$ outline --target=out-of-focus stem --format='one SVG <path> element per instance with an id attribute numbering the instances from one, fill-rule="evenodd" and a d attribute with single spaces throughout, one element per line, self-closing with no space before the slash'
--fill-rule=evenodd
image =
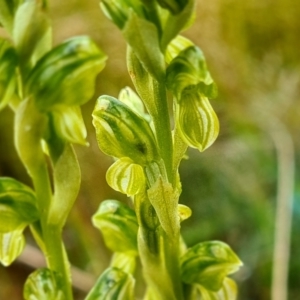
<path id="1" fill-rule="evenodd" d="M 293 197 L 294 183 L 294 168 L 295 162 L 293 141 L 290 134 L 284 125 L 278 120 L 274 120 L 272 127 L 268 131 L 274 143 L 277 157 L 278 171 L 277 194 L 277 203 L 275 221 L 275 229 L 274 246 L 273 263 L 271 300 L 288 300 L 288 275 L 290 251 L 290 242 L 292 218 Z"/>

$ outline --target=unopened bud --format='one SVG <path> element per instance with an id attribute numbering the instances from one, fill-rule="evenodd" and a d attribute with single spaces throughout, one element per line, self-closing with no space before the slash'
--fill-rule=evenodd
<path id="1" fill-rule="evenodd" d="M 217 116 L 212 107 L 209 101 L 206 97 L 201 95 L 199 92 L 192 91 L 188 93 L 186 92 L 182 97 L 182 101 L 178 104 L 176 104 L 176 120 L 179 132 L 182 138 L 186 143 L 190 147 L 199 149 L 201 152 L 208 148 L 216 139 L 218 135 L 219 131 L 219 122 Z"/>

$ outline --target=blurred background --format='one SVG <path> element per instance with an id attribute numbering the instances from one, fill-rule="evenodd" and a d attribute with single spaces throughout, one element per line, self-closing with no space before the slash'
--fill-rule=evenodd
<path id="1" fill-rule="evenodd" d="M 273 260 L 275 242 L 274 235 L 282 228 L 288 231 L 291 220 L 290 261 L 288 268 L 288 300 L 300 300 L 300 174 L 299 170 L 300 84 L 300 2 L 293 0 L 212 0 L 208 1 L 198 0 L 196 22 L 183 34 L 192 40 L 204 51 L 210 71 L 219 88 L 219 97 L 211 102 L 219 117 L 221 125 L 220 135 L 215 144 L 203 153 L 189 150 L 189 158 L 181 163 L 181 174 L 183 188 L 181 203 L 192 207 L 193 216 L 182 224 L 182 233 L 188 245 L 207 240 L 220 240 L 229 244 L 244 262 L 244 266 L 234 277 L 239 285 L 239 300 L 271 300 L 272 280 L 272 270 L 278 259 Z M 90 35 L 109 57 L 106 67 L 97 80 L 97 86 L 94 98 L 82 108 L 88 133 L 89 148 L 76 147 L 82 171 L 82 181 L 81 190 L 64 231 L 64 238 L 71 263 L 86 273 L 79 273 L 79 282 L 86 280 L 87 287 L 103 270 L 109 263 L 110 254 L 103 244 L 101 234 L 91 225 L 91 217 L 98 207 L 100 202 L 106 199 L 116 199 L 128 202 L 126 197 L 110 189 L 105 182 L 105 172 L 112 162 L 111 158 L 104 156 L 98 148 L 91 120 L 95 100 L 99 95 L 108 94 L 116 97 L 123 87 L 132 85 L 127 72 L 125 60 L 125 43 L 117 28 L 105 18 L 99 7 L 97 0 L 50 0 L 50 13 L 53 23 L 55 44 L 75 35 Z M 16 154 L 13 143 L 13 114 L 8 108 L 0 113 L 0 176 L 11 176 L 31 186 L 30 180 Z M 7 268 L 0 266 L 0 299 L 22 299 L 22 287 L 26 278 L 33 270 L 28 264 L 30 256 L 37 265 L 40 256 L 29 249 L 29 255 Z M 279 200 L 290 209 L 291 214 L 283 214 L 281 221 L 276 223 L 276 204 Z M 83 299 L 86 293 L 77 288 L 75 292 L 77 300 Z M 34 246 L 32 236 L 27 231 L 27 243 Z M 290 244 L 287 233 L 281 244 Z"/>

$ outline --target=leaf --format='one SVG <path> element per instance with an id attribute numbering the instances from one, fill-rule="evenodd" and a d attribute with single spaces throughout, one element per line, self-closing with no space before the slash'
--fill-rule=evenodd
<path id="1" fill-rule="evenodd" d="M 99 49 L 91 39 L 84 36 L 71 38 L 53 49 L 40 59 L 30 74 L 26 86 L 26 94 L 29 95 L 33 94 L 36 104 L 41 111 L 48 111 L 58 106 L 64 105 L 69 106 L 81 105 L 88 101 L 93 95 L 94 91 L 95 79 L 98 74 L 103 68 L 105 64 L 106 57 Z"/>
<path id="2" fill-rule="evenodd" d="M 143 169 L 140 165 L 134 163 L 130 158 L 125 157 L 118 160 L 107 170 L 106 177 L 107 183 L 115 190 L 128 195 L 128 196 L 132 196 L 136 194 L 145 189 L 146 185 L 146 181 Z"/>
<path id="3" fill-rule="evenodd" d="M 226 277 L 223 282 L 223 286 L 221 288 L 218 292 L 214 292 L 207 290 L 203 287 L 201 285 L 197 285 L 200 292 L 202 300 L 236 300 L 237 298 L 237 287 L 235 282 L 231 279 L 227 277 Z"/>
<path id="4" fill-rule="evenodd" d="M 147 192 L 150 201 L 153 206 L 158 217 L 161 225 L 167 234 L 171 237 L 175 237 L 178 235 L 180 227 L 179 221 L 178 210 L 178 195 L 176 195 L 173 189 L 171 184 L 163 180 L 160 175 L 155 183 Z"/>
<path id="5" fill-rule="evenodd" d="M 50 269 L 45 268 L 41 268 L 32 273 L 27 279 L 25 283 L 24 289 L 24 293 L 23 293 L 25 300 L 67 300 L 63 293 L 63 289 L 60 285 L 61 280 L 57 273 L 52 272 Z"/>
<path id="6" fill-rule="evenodd" d="M 133 255 L 137 255 L 137 236 L 138 226 L 136 217 L 135 212 L 124 204 L 118 201 L 114 200 L 106 200 L 101 203 L 97 211 L 94 215 L 92 219 L 93 225 L 98 228 L 102 232 L 105 243 L 107 247 L 111 250 L 115 252 L 125 252 Z"/>
<path id="7" fill-rule="evenodd" d="M 190 284 L 198 283 L 199 284 L 208 290 L 217 292 L 222 288 L 223 282 L 226 276 L 235 272 L 242 266 L 242 262 L 240 260 L 228 245 L 222 242 L 216 241 L 210 241 L 197 244 L 188 250 L 181 258 L 181 264 L 182 278 L 183 282 Z"/>
<path id="8" fill-rule="evenodd" d="M 11 232 L 3 233 L 0 232 L 0 261 L 4 266 L 8 266 L 20 255 L 23 250 L 25 246 L 25 240 L 21 230 L 16 230 Z"/>
<path id="9" fill-rule="evenodd" d="M 165 71 L 164 58 L 159 45 L 159 39 L 157 30 L 156 26 L 152 23 L 144 19 L 140 18 L 132 11 L 131 12 L 123 30 L 123 34 L 126 40 L 145 69 L 158 81 L 164 81 Z"/>
<path id="10" fill-rule="evenodd" d="M 36 198 L 34 192 L 30 188 L 19 182 L 11 178 L 1 177 L 0 180 L 0 213 L 1 217 L 0 224 L 0 233 L 6 233 L 17 230 L 23 230 L 25 226 L 39 219 L 39 213 L 37 209 L 36 202 Z"/>
<path id="11" fill-rule="evenodd" d="M 86 300 L 124 300 L 122 299 L 130 300 L 134 300 L 134 287 L 135 281 L 133 277 L 129 274 L 124 272 L 119 269 L 115 268 L 108 268 L 100 277 L 90 292 L 85 299 Z"/>
<path id="12" fill-rule="evenodd" d="M 137 94 L 129 87 L 124 87 L 120 92 L 118 98 L 120 101 L 126 105 L 134 112 L 138 115 L 145 118 L 144 104 Z"/>
<path id="13" fill-rule="evenodd" d="M 101 96 L 97 101 L 92 115 L 93 117 L 93 124 L 96 130 L 96 135 L 99 147 L 105 154 L 118 158 L 129 157 L 134 162 L 143 166 L 149 162 L 157 159 L 158 155 L 154 135 L 147 121 L 133 112 L 131 109 L 120 101 L 110 96 Z"/>
<path id="14" fill-rule="evenodd" d="M 53 157 L 54 164 L 53 169 L 54 187 L 54 191 L 53 200 L 51 204 L 49 213 L 48 222 L 52 224 L 56 224 L 62 227 L 65 223 L 69 213 L 74 204 L 80 187 L 81 179 L 81 175 L 79 166 L 76 155 L 73 148 L 70 144 L 66 144 L 62 153 L 58 158 Z"/>
<path id="15" fill-rule="evenodd" d="M 179 133 L 183 141 L 189 146 L 193 148 L 197 148 L 201 153 L 205 150 L 210 146 L 211 146 L 216 139 L 219 133 L 219 120 L 208 99 L 202 95 L 198 92 L 190 91 L 192 92 L 185 92 L 180 103 L 175 105 L 176 109 L 176 125 Z"/>
<path id="16" fill-rule="evenodd" d="M 39 58 L 51 49 L 52 39 L 50 21 L 46 15 L 42 10 L 41 5 L 38 1 L 25 1 L 17 10 L 14 22 L 13 35 L 13 39 L 15 46 L 20 58 L 21 69 L 27 74 L 27 73 L 35 64 Z"/>
<path id="17" fill-rule="evenodd" d="M 0 110 L 4 108 L 11 99 L 15 91 L 17 83 L 16 82 L 16 73 L 15 75 L 17 64 L 18 59 L 14 49 L 8 41 L 0 38 Z"/>

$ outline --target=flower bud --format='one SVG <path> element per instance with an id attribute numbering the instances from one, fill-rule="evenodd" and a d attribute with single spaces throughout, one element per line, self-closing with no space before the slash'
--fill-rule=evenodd
<path id="1" fill-rule="evenodd" d="M 134 300 L 134 287 L 135 281 L 132 275 L 123 271 L 118 268 L 110 267 L 104 271 L 97 281 L 95 285 L 85 299 L 86 300 L 96 300 L 94 299 L 103 300 L 108 299 L 115 300 L 119 299 Z"/>
<path id="2" fill-rule="evenodd" d="M 24 296 L 25 300 L 39 299 L 56 300 L 66 300 L 66 298 L 62 291 L 61 280 L 59 273 L 54 272 L 47 268 L 41 268 L 32 273 L 28 278 L 25 283 L 24 290 Z"/>
<path id="3" fill-rule="evenodd" d="M 115 252 L 120 252 L 129 254 L 133 255 L 137 255 L 138 252 L 137 247 L 137 234 L 138 228 L 137 219 L 134 211 L 124 204 L 118 201 L 114 200 L 106 200 L 101 203 L 98 210 L 94 215 L 92 219 L 94 226 L 101 230 L 105 243 L 109 249 Z"/>
<path id="4" fill-rule="evenodd" d="M 107 96 L 101 96 L 97 101 L 93 114 L 93 123 L 96 129 L 96 134 L 99 147 L 102 151 L 108 155 L 119 158 L 128 157 L 134 162 L 143 166 L 149 162 L 156 160 L 158 156 L 155 142 L 155 138 L 151 129 L 147 121 L 133 112 L 129 107 L 113 97 Z"/>
<path id="5" fill-rule="evenodd" d="M 197 244 L 191 248 L 182 256 L 181 261 L 182 280 L 186 283 L 191 284 L 197 283 L 209 290 L 217 291 L 222 287 L 224 279 L 228 275 L 236 272 L 243 264 L 230 247 L 225 243 L 217 241 L 210 241 Z"/>
<path id="6" fill-rule="evenodd" d="M 192 87 L 197 87 L 197 90 L 206 97 L 213 98 L 215 97 L 217 92 L 216 87 L 209 72 L 207 68 L 206 63 L 204 56 L 202 52 L 199 48 L 195 46 L 191 46 L 180 52 L 180 53 L 177 57 L 173 59 L 167 69 L 167 85 L 170 90 L 174 93 L 177 100 L 180 103 L 182 95 L 186 89 L 190 89 Z"/>
<path id="7" fill-rule="evenodd" d="M 108 170 L 106 174 L 106 179 L 109 185 L 115 190 L 128 195 L 128 196 L 132 196 L 138 193 L 145 188 L 146 181 L 143 169 L 140 165 L 134 163 L 130 158 L 125 157 L 116 161 Z"/>
<path id="8" fill-rule="evenodd" d="M 176 105 L 176 123 L 178 127 L 179 132 L 184 142 L 189 146 L 193 148 L 197 148 L 201 152 L 208 148 L 216 139 L 218 135 L 219 131 L 219 122 L 217 116 L 212 107 L 209 101 L 206 97 L 201 95 L 199 92 L 195 92 L 191 91 L 190 93 L 185 92 L 180 103 Z"/>
<path id="9" fill-rule="evenodd" d="M 92 96 L 94 92 L 94 82 L 97 75 L 104 68 L 106 57 L 89 37 L 82 36 L 70 39 L 54 48 L 40 59 L 30 73 L 26 85 L 26 95 L 34 95 L 35 102 L 40 111 L 47 111 L 51 110 L 56 106 L 64 105 L 69 106 L 81 105 L 88 101 Z"/>

